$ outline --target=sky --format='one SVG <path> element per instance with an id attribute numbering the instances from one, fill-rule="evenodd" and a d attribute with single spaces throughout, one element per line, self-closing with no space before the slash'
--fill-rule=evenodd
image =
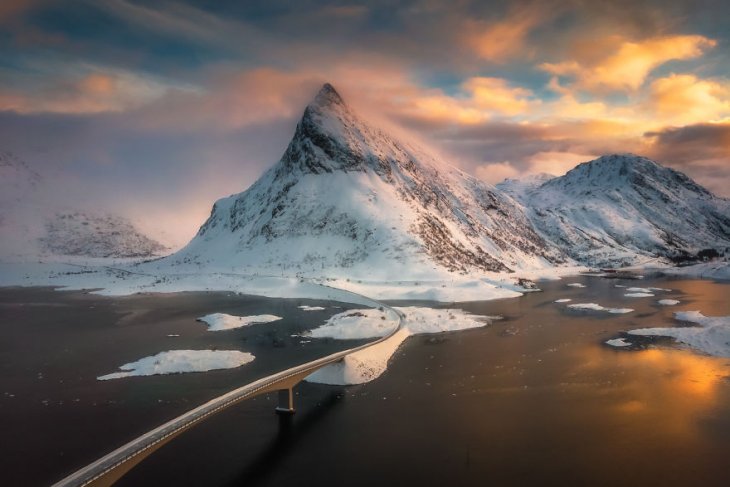
<path id="1" fill-rule="evenodd" d="M 262 1 L 3 0 L 0 4 L 0 152 L 11 151 L 44 176 L 60 204 L 127 215 L 150 235 L 176 247 L 192 238 L 216 199 L 244 190 L 282 155 L 304 108 L 324 82 L 331 82 L 354 109 L 421 141 L 448 162 L 488 182 L 542 172 L 561 175 L 577 164 L 607 153 L 633 152 L 682 171 L 720 196 L 730 197 L 730 1 L 698 0 L 391 1 L 349 2 L 310 0 Z"/>

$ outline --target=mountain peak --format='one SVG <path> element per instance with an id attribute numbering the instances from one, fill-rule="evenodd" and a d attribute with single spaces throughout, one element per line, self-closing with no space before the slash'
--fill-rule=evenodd
<path id="1" fill-rule="evenodd" d="M 334 87 L 329 83 L 325 83 L 315 97 L 312 105 L 320 107 L 328 107 L 334 105 L 345 105 L 344 101 L 340 95 Z"/>

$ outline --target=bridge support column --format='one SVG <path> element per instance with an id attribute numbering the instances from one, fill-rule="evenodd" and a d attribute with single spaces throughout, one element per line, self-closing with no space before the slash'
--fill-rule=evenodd
<path id="1" fill-rule="evenodd" d="M 275 410 L 277 414 L 284 415 L 291 415 L 295 413 L 294 405 L 293 400 L 293 391 L 291 387 L 287 389 L 283 389 L 278 391 L 278 405 Z"/>

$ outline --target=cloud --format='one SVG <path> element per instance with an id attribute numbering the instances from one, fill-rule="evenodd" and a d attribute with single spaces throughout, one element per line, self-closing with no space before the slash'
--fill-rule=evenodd
<path id="1" fill-rule="evenodd" d="M 476 177 L 491 184 L 496 184 L 503 181 L 508 178 L 514 178 L 519 176 L 523 172 L 506 161 L 504 162 L 490 163 L 478 166 L 474 171 Z"/>
<path id="2" fill-rule="evenodd" d="M 683 60 L 695 58 L 701 55 L 708 49 L 717 45 L 716 41 L 700 35 L 678 35 L 649 38 L 639 41 L 621 40 L 609 55 L 605 56 L 600 54 L 593 59 L 582 61 L 570 60 L 553 63 L 544 63 L 539 66 L 542 70 L 554 75 L 574 79 L 577 89 L 596 92 L 607 91 L 634 91 L 641 87 L 648 76 L 654 69 L 671 60 Z"/>
<path id="3" fill-rule="evenodd" d="M 462 86 L 470 94 L 470 102 L 475 106 L 481 109 L 506 115 L 517 115 L 524 112 L 529 108 L 531 103 L 536 103 L 540 102 L 534 98 L 534 94 L 529 90 L 524 88 L 511 86 L 507 80 L 498 78 L 488 77 L 474 77 L 465 81 Z"/>
<path id="4" fill-rule="evenodd" d="M 542 4 L 536 2 L 516 4 L 503 18 L 487 21 L 470 19 L 465 22 L 463 29 L 462 42 L 474 52 L 479 58 L 496 63 L 503 63 L 511 59 L 519 57 L 531 57 L 533 50 L 528 43 L 529 35 L 535 27 L 550 20 L 556 9 L 548 9 Z"/>
<path id="5" fill-rule="evenodd" d="M 681 124 L 690 124 L 718 119 L 730 113 L 730 83 L 699 78 L 692 74 L 671 74 L 670 76 L 657 79 L 651 82 L 649 104 L 664 123 Z"/>
<path id="6" fill-rule="evenodd" d="M 182 90 L 193 91 L 192 87 L 170 83 L 155 77 L 114 68 L 80 64 L 61 65 L 51 64 L 37 68 L 48 73 L 48 77 L 38 85 L 24 86 L 18 82 L 11 88 L 0 88 L 0 111 L 13 111 L 19 113 L 46 113 L 89 114 L 109 112 L 120 112 L 147 104 L 161 97 L 170 90 Z"/>

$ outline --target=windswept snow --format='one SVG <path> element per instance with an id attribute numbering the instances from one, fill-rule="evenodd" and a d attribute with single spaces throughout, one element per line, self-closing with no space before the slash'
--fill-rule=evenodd
<path id="1" fill-rule="evenodd" d="M 230 350 L 225 351 L 217 350 L 173 350 L 159 353 L 153 356 L 146 357 L 134 362 L 128 363 L 119 367 L 121 371 L 97 377 L 98 380 L 108 380 L 134 376 L 144 376 L 206 371 L 233 368 L 238 367 L 253 361 L 255 357 L 250 353 Z"/>
<path id="2" fill-rule="evenodd" d="M 314 306 L 302 305 L 297 307 L 303 311 L 318 311 L 325 310 L 325 308 L 320 306 Z"/>
<path id="3" fill-rule="evenodd" d="M 660 299 L 662 300 L 658 300 L 658 302 L 660 305 L 667 306 L 671 306 L 679 304 L 680 302 L 679 300 L 669 299 Z"/>
<path id="4" fill-rule="evenodd" d="M 608 345 L 615 347 L 625 347 L 630 346 L 633 344 L 623 339 L 625 338 L 619 338 L 615 339 L 611 339 L 604 342 Z"/>
<path id="5" fill-rule="evenodd" d="M 380 343 L 349 355 L 342 362 L 330 365 L 309 376 L 306 380 L 311 382 L 340 385 L 365 383 L 379 377 L 386 369 L 389 360 L 403 341 L 411 335 L 439 333 L 481 327 L 485 326 L 498 317 L 474 315 L 460 309 L 437 309 L 421 307 L 396 308 L 405 314 L 405 322 L 402 328 L 391 337 Z M 382 312 L 371 309 L 345 311 L 330 318 L 325 325 L 309 332 L 309 336 L 320 338 L 327 337 L 341 339 L 363 338 L 384 336 L 392 330 L 392 323 L 380 319 Z"/>
<path id="6" fill-rule="evenodd" d="M 628 313 L 634 311 L 633 309 L 625 308 L 607 308 L 595 303 L 578 303 L 569 305 L 567 307 L 572 309 L 581 310 L 600 311 L 615 314 L 623 314 Z"/>
<path id="7" fill-rule="evenodd" d="M 718 317 L 708 317 L 697 311 L 675 312 L 675 319 L 701 325 L 697 327 L 685 327 L 647 328 L 632 330 L 629 334 L 644 336 L 661 336 L 672 337 L 677 341 L 683 343 L 696 350 L 715 356 L 730 357 L 730 316 Z"/>
<path id="8" fill-rule="evenodd" d="M 221 313 L 214 313 L 198 318 L 198 321 L 205 322 L 208 326 L 208 331 L 217 331 L 228 330 L 256 324 L 261 324 L 281 320 L 282 317 L 268 314 L 248 316 L 237 316 Z"/>
<path id="9" fill-rule="evenodd" d="M 304 336 L 316 338 L 360 339 L 385 336 L 392 331 L 394 325 L 392 321 L 388 320 L 384 312 L 377 309 L 359 309 L 355 310 L 349 310 L 335 315 L 329 318 L 324 325 L 304 333 Z"/>

